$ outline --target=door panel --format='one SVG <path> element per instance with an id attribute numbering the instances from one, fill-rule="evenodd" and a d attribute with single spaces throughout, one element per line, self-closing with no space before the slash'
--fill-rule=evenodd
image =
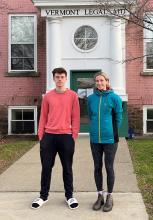
<path id="1" fill-rule="evenodd" d="M 91 94 L 93 93 L 94 84 L 94 80 L 93 78 L 96 72 L 100 71 L 98 70 L 93 70 L 89 71 L 71 71 L 71 88 L 75 91 L 77 92 L 79 98 L 80 108 L 80 132 L 89 132 L 89 121 L 87 109 L 87 97 Z"/>

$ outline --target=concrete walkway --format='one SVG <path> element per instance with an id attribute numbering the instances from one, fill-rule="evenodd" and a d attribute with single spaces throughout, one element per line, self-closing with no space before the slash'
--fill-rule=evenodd
<path id="1" fill-rule="evenodd" d="M 95 192 L 96 191 L 93 174 L 93 164 L 89 144 L 89 138 L 84 136 L 80 136 L 76 143 L 76 149 L 74 159 L 73 171 L 74 175 L 74 188 L 75 192 L 74 195 L 79 201 L 79 208 L 76 210 L 69 210 L 64 200 L 64 193 L 61 167 L 60 162 L 57 156 L 55 166 L 53 170 L 51 189 L 48 203 L 38 210 L 34 210 L 30 209 L 31 202 L 35 197 L 39 196 L 40 180 L 40 175 L 41 169 L 39 155 L 39 144 L 38 144 L 2 174 L 0 176 L 0 219 L 5 220 L 50 220 L 52 219 L 57 220 L 64 220 L 68 219 L 75 220 L 101 220 L 99 219 L 108 220 L 147 220 L 148 218 L 141 194 L 138 188 L 135 173 L 134 175 L 132 164 L 127 145 L 126 140 L 122 138 L 120 140 L 119 146 L 116 157 L 115 164 L 116 179 L 115 183 L 113 196 L 114 200 L 114 207 L 112 211 L 108 213 L 104 213 L 101 211 L 92 211 L 91 207 L 97 196 Z M 106 181 L 104 184 L 106 190 Z"/>

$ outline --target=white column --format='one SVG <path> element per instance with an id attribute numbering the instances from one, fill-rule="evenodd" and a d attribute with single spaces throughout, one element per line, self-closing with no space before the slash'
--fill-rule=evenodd
<path id="1" fill-rule="evenodd" d="M 55 18 L 47 18 L 46 21 L 46 57 L 47 61 L 46 66 L 47 66 L 46 83 L 46 91 L 48 91 L 54 87 L 54 84 L 52 76 L 52 70 L 57 67 L 60 67 L 61 65 L 61 18 L 57 18 L 57 17 Z"/>
<path id="2" fill-rule="evenodd" d="M 124 99 L 128 99 L 126 98 L 125 85 L 125 67 L 122 63 L 123 59 L 123 37 L 124 37 L 122 33 L 123 30 L 122 29 L 121 19 L 115 18 L 114 17 L 111 21 L 110 28 L 111 28 L 110 33 L 111 31 L 110 38 L 110 49 L 111 67 L 111 72 L 110 83 L 115 92 L 119 94 Z"/>

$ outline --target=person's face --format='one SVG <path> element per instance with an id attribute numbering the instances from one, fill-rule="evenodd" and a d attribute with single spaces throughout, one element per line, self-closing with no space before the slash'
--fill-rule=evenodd
<path id="1" fill-rule="evenodd" d="M 54 79 L 53 77 L 56 87 L 60 88 L 64 87 L 67 80 L 67 75 L 66 77 L 65 73 L 60 73 L 62 74 L 56 73 L 55 72 Z"/>
<path id="2" fill-rule="evenodd" d="M 102 76 L 100 75 L 96 77 L 95 82 L 96 88 L 100 90 L 106 90 L 106 88 L 108 81 L 106 81 L 106 79 Z"/>

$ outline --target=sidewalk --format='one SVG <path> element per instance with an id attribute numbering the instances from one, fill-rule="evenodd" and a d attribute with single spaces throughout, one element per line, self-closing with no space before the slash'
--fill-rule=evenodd
<path id="1" fill-rule="evenodd" d="M 101 211 L 92 211 L 91 207 L 97 196 L 95 192 L 96 191 L 93 174 L 93 164 L 89 144 L 89 138 L 86 136 L 80 136 L 76 144 L 76 149 L 74 159 L 73 171 L 74 175 L 74 195 L 79 201 L 79 208 L 76 210 L 69 210 L 64 200 L 62 173 L 60 162 L 58 156 L 56 159 L 55 166 L 53 170 L 51 189 L 50 195 L 48 203 L 38 210 L 34 210 L 30 209 L 31 202 L 35 197 L 39 196 L 40 182 L 40 175 L 41 169 L 39 155 L 39 143 L 31 150 L 27 153 L 0 176 L 0 219 L 5 220 L 36 220 L 48 220 L 52 219 L 57 220 L 64 220 L 68 219 L 75 220 L 101 220 L 99 219 L 108 220 L 147 220 L 148 218 L 142 198 L 141 194 L 137 186 L 136 176 L 134 174 L 131 160 L 125 139 L 121 138 L 115 161 L 115 166 L 116 178 L 113 197 L 114 197 L 114 207 L 112 211 L 108 213 L 105 213 Z M 106 190 L 106 181 L 104 184 Z"/>

